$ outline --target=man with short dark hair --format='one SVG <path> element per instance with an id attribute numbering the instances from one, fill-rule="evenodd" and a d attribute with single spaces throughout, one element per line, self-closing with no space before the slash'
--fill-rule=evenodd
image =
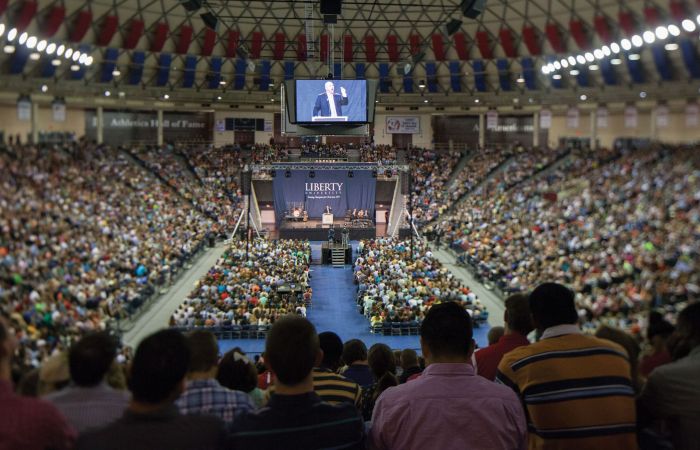
<path id="1" fill-rule="evenodd" d="M 504 335 L 494 344 L 479 350 L 474 353 L 475 364 L 478 375 L 479 375 L 494 382 L 496 376 L 498 365 L 505 354 L 521 346 L 530 344 L 526 336 L 533 330 L 533 327 L 528 297 L 522 294 L 514 294 L 505 299 L 505 304 L 504 321 L 505 325 L 504 330 Z"/>
<path id="2" fill-rule="evenodd" d="M 231 390 L 222 387 L 216 379 L 218 369 L 219 351 L 218 343 L 214 334 L 209 331 L 197 330 L 189 333 L 186 337 L 190 355 L 190 360 L 187 377 L 187 384 L 185 390 L 175 403 L 183 415 L 212 415 L 218 417 L 230 426 L 237 416 L 255 409 L 252 399 L 249 395 L 241 391 Z"/>
<path id="3" fill-rule="evenodd" d="M 700 443 L 700 385 L 698 381 L 700 374 L 700 303 L 693 303 L 681 311 L 678 317 L 676 330 L 673 336 L 674 345 L 672 349 L 674 362 L 657 367 L 650 375 L 639 400 L 642 411 L 654 418 L 666 421 L 675 450 L 697 450 Z"/>
<path id="4" fill-rule="evenodd" d="M 368 364 L 368 354 L 366 345 L 360 339 L 351 339 L 344 344 L 342 359 L 348 367 L 343 374 L 346 378 L 354 381 L 363 388 L 371 386 L 375 381 Z"/>
<path id="5" fill-rule="evenodd" d="M 359 407 L 361 396 L 361 390 L 358 384 L 336 373 L 340 365 L 343 348 L 343 342 L 338 335 L 332 332 L 324 332 L 319 334 L 319 338 L 320 346 L 323 356 L 320 366 L 313 369 L 313 379 L 314 389 L 317 395 L 324 401 L 333 404 L 348 402 L 354 404 Z"/>
<path id="6" fill-rule="evenodd" d="M 88 429 L 106 425 L 118 419 L 128 406 L 129 396 L 127 392 L 114 389 L 105 382 L 105 376 L 115 361 L 118 345 L 118 341 L 106 332 L 97 332 L 85 336 L 71 347 L 68 354 L 70 376 L 72 384 L 61 390 L 50 394 L 44 398 L 54 404 L 74 428 L 80 433 Z"/>
<path id="7" fill-rule="evenodd" d="M 499 341 L 501 337 L 505 335 L 505 328 L 502 326 L 494 326 L 489 329 L 487 336 L 488 346 L 491 346 L 495 344 Z"/>
<path id="8" fill-rule="evenodd" d="M 538 343 L 519 347 L 505 355 L 498 366 L 497 381 L 510 387 L 520 396 L 528 412 L 529 426 L 529 448 L 534 449 L 636 449 L 636 418 L 634 406 L 634 390 L 631 379 L 631 369 L 625 349 L 609 340 L 583 335 L 577 324 L 578 318 L 573 292 L 564 286 L 554 283 L 542 283 L 529 295 L 529 303 L 534 325 L 542 337 Z"/>
<path id="9" fill-rule="evenodd" d="M 52 449 L 56 450 L 71 449 L 75 441 L 76 433 L 53 405 L 43 400 L 33 398 L 21 397 L 13 392 L 11 377 L 11 361 L 17 346 L 15 331 L 6 318 L 0 314 L 0 418 L 0 449 L 9 449 L 36 450 Z"/>
<path id="10" fill-rule="evenodd" d="M 408 383 L 389 388 L 381 394 L 375 405 L 372 419 L 371 448 L 380 450 L 443 449 L 526 449 L 527 433 L 525 416 L 518 397 L 510 390 L 475 375 L 470 359 L 474 347 L 471 318 L 464 308 L 455 302 L 444 302 L 431 307 L 421 325 L 421 347 L 427 366 L 420 377 Z"/>
<path id="11" fill-rule="evenodd" d="M 225 428 L 220 419 L 210 416 L 185 416 L 180 414 L 174 403 L 184 389 L 190 354 L 185 338 L 180 332 L 172 329 L 166 329 L 155 333 L 145 338 L 137 348 L 131 368 L 129 387 L 132 393 L 132 399 L 128 408 L 122 418 L 103 428 L 89 431 L 79 437 L 77 448 L 88 450 L 152 450 L 157 449 L 180 450 L 208 450 L 221 448 L 225 438 Z"/>
<path id="12" fill-rule="evenodd" d="M 400 362 L 402 369 L 402 373 L 399 377 L 399 383 L 404 384 L 410 379 L 414 379 L 422 373 L 418 360 L 418 356 L 415 350 L 411 349 L 404 349 L 400 354 Z"/>
<path id="13" fill-rule="evenodd" d="M 341 449 L 364 449 L 364 424 L 357 409 L 350 403 L 331 405 L 322 401 L 314 391 L 312 369 L 320 363 L 322 358 L 318 336 L 313 326 L 307 319 L 297 316 L 285 316 L 275 322 L 267 336 L 265 351 L 266 363 L 273 374 L 275 390 L 266 406 L 253 413 L 245 414 L 234 422 L 229 447 L 233 449 L 254 448 L 258 450 L 289 448 L 308 449 L 336 448 Z"/>

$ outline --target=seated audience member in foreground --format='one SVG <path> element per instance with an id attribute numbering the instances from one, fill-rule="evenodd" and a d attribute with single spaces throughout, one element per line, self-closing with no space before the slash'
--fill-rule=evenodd
<path id="1" fill-rule="evenodd" d="M 626 349 L 608 340 L 583 335 L 577 324 L 578 316 L 574 302 L 574 292 L 557 283 L 545 283 L 538 286 L 528 297 L 534 325 L 542 336 L 539 342 L 518 348 L 505 355 L 498 367 L 497 381 L 511 387 L 520 396 L 528 412 L 530 449 L 636 449 L 634 392 Z"/>
<path id="2" fill-rule="evenodd" d="M 324 332 L 319 334 L 320 347 L 323 353 L 323 358 L 319 367 L 313 368 L 313 377 L 314 389 L 317 395 L 324 401 L 332 404 L 343 403 L 352 403 L 359 407 L 361 396 L 361 390 L 358 384 L 351 380 L 338 374 L 343 347 L 342 341 L 338 335 L 332 332 Z"/>
<path id="3" fill-rule="evenodd" d="M 362 412 L 364 421 L 370 421 L 376 401 L 380 394 L 390 387 L 395 386 L 399 384 L 395 374 L 396 366 L 394 354 L 386 344 L 380 343 L 376 343 L 370 347 L 368 354 L 368 362 L 374 378 L 376 382 L 370 386 L 362 390 Z"/>
<path id="4" fill-rule="evenodd" d="M 59 450 L 72 448 L 75 441 L 75 432 L 53 405 L 43 400 L 32 398 L 21 397 L 13 392 L 11 377 L 11 365 L 12 357 L 17 347 L 14 330 L 4 316 L 0 315 L 0 418 L 0 449 L 5 450 L 17 449 L 28 450 L 35 450 L 52 449 Z"/>
<path id="5" fill-rule="evenodd" d="M 412 349 L 404 349 L 400 354 L 400 361 L 402 372 L 399 378 L 399 383 L 403 384 L 411 379 L 415 378 L 421 374 L 422 370 L 419 364 L 417 352 Z"/>
<path id="6" fill-rule="evenodd" d="M 212 415 L 220 418 L 230 427 L 235 417 L 255 409 L 252 399 L 249 395 L 243 392 L 224 388 L 217 380 L 219 347 L 215 335 L 209 331 L 197 330 L 187 334 L 186 338 L 190 354 L 190 359 L 187 377 L 187 383 L 184 393 L 177 399 L 176 404 L 181 413 L 187 415 Z"/>
<path id="7" fill-rule="evenodd" d="M 264 405 L 265 401 L 265 395 L 264 391 L 257 387 L 258 381 L 258 373 L 255 365 L 238 346 L 224 354 L 219 363 L 217 375 L 217 381 L 224 387 L 231 390 L 246 392 L 251 398 L 256 409 Z"/>
<path id="8" fill-rule="evenodd" d="M 700 312 L 700 303 L 695 303 L 688 306 L 679 314 L 676 331 L 673 337 L 675 341 L 672 347 L 674 362 L 657 367 L 650 375 L 639 399 L 639 404 L 645 415 L 664 420 L 668 425 L 671 439 L 676 450 L 697 450 L 700 446 L 700 382 Z"/>
<path id="9" fill-rule="evenodd" d="M 360 339 L 351 339 L 345 343 L 342 355 L 342 359 L 348 367 L 343 374 L 346 378 L 353 380 L 363 388 L 372 385 L 375 381 L 373 377 L 367 361 L 368 357 L 367 347 Z"/>
<path id="10" fill-rule="evenodd" d="M 77 432 L 81 433 L 91 428 L 107 425 L 121 417 L 129 402 L 128 392 L 114 389 L 105 382 L 105 377 L 110 368 L 114 364 L 118 345 L 116 340 L 106 332 L 98 332 L 85 336 L 71 347 L 68 355 L 70 375 L 73 384 L 44 398 L 54 404 Z"/>
<path id="11" fill-rule="evenodd" d="M 639 374 L 646 379 L 655 368 L 671 362 L 672 358 L 668 348 L 668 341 L 674 330 L 673 325 L 664 319 L 660 313 L 656 312 L 652 312 L 649 316 L 649 325 L 647 329 L 647 339 L 651 347 L 651 351 L 642 357 L 639 364 Z"/>
<path id="12" fill-rule="evenodd" d="M 420 377 L 413 381 L 388 389 L 377 399 L 372 417 L 371 448 L 384 450 L 435 449 L 525 449 L 527 442 L 526 418 L 518 397 L 511 390 L 477 376 L 469 362 L 474 345 L 472 338 L 472 320 L 463 307 L 453 301 L 431 306 L 421 326 L 421 347 L 427 366 Z"/>
<path id="13" fill-rule="evenodd" d="M 494 344 L 474 352 L 477 374 L 492 381 L 495 379 L 498 365 L 505 354 L 520 346 L 527 346 L 529 342 L 526 336 L 533 330 L 531 315 L 527 296 L 520 294 L 516 294 L 508 297 L 505 301 L 506 308 L 504 314 L 505 334 Z"/>
<path id="14" fill-rule="evenodd" d="M 304 450 L 337 448 L 356 450 L 365 449 L 364 424 L 355 406 L 349 403 L 333 405 L 324 402 L 314 391 L 312 368 L 320 364 L 322 356 L 319 345 L 319 339 L 312 324 L 304 318 L 297 316 L 286 316 L 275 322 L 267 336 L 265 352 L 266 362 L 273 374 L 275 390 L 266 406 L 253 413 L 243 415 L 234 422 L 228 448 L 237 449 L 275 450 L 289 448 Z"/>
<path id="15" fill-rule="evenodd" d="M 489 331 L 487 335 L 488 345 L 489 346 L 496 344 L 505 333 L 504 327 L 500 326 L 493 326 Z"/>
<path id="16" fill-rule="evenodd" d="M 145 338 L 137 348 L 132 365 L 129 386 L 132 393 L 131 403 L 122 418 L 104 428 L 88 431 L 79 437 L 77 448 L 88 450 L 112 449 L 117 450 L 153 450 L 157 449 L 180 450 L 202 450 L 219 449 L 223 445 L 225 437 L 224 423 L 219 419 L 211 416 L 185 416 L 180 414 L 174 402 L 184 390 L 190 355 L 185 338 L 178 330 L 162 330 Z"/>

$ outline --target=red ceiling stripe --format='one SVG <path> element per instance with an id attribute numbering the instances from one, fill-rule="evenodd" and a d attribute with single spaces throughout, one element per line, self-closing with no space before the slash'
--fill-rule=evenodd
<path id="1" fill-rule="evenodd" d="M 548 39 L 553 50 L 557 53 L 562 53 L 566 52 L 566 48 L 563 41 L 560 30 L 557 24 L 553 23 L 547 23 L 545 31 Z"/>
<path id="2" fill-rule="evenodd" d="M 275 44 L 273 52 L 273 56 L 275 60 L 280 60 L 284 59 L 285 47 L 285 37 L 284 33 L 275 33 Z"/>
<path id="3" fill-rule="evenodd" d="M 21 8 L 17 14 L 14 25 L 17 30 L 21 32 L 25 30 L 31 22 L 36 14 L 38 6 L 36 1 L 32 0 L 25 0 L 23 3 Z"/>
<path id="4" fill-rule="evenodd" d="M 216 41 L 217 37 L 217 33 L 212 29 L 207 27 L 204 32 L 204 38 L 201 51 L 201 56 L 209 56 L 212 54 Z"/>
<path id="5" fill-rule="evenodd" d="M 606 17 L 602 15 L 596 15 L 594 18 L 594 26 L 598 35 L 602 42 L 607 44 L 612 42 L 613 38 L 612 32 L 610 26 Z"/>
<path id="6" fill-rule="evenodd" d="M 41 32 L 44 37 L 52 37 L 57 32 L 64 20 L 66 11 L 64 6 L 60 5 L 54 5 L 51 9 L 47 15 L 46 19 L 42 27 Z"/>
<path id="7" fill-rule="evenodd" d="M 345 62 L 352 62 L 353 60 L 353 40 L 352 35 L 345 35 L 344 38 L 344 58 Z"/>
<path id="8" fill-rule="evenodd" d="M 569 21 L 570 33 L 580 49 L 585 50 L 589 49 L 591 44 L 584 24 L 581 20 L 577 19 L 573 19 Z"/>
<path id="9" fill-rule="evenodd" d="M 517 57 L 517 51 L 515 47 L 514 41 L 511 30 L 508 28 L 501 28 L 499 32 L 499 37 L 501 45 L 507 57 L 512 58 Z"/>
<path id="10" fill-rule="evenodd" d="M 4 14 L 8 6 L 9 2 L 9 0 L 0 0 L 0 15 Z"/>
<path id="11" fill-rule="evenodd" d="M 627 11 L 620 11 L 618 15 L 618 19 L 621 27 L 624 32 L 628 36 L 635 34 L 636 28 L 636 24 L 633 16 L 631 12 Z"/>
<path id="12" fill-rule="evenodd" d="M 644 8 L 644 12 L 645 20 L 648 25 L 655 26 L 659 25 L 660 19 L 658 10 L 654 7 L 649 7 Z"/>
<path id="13" fill-rule="evenodd" d="M 525 25 L 522 30 L 522 36 L 529 53 L 533 56 L 539 56 L 542 52 L 542 48 L 538 38 L 536 29 L 532 26 Z"/>
<path id="14" fill-rule="evenodd" d="M 455 33 L 453 37 L 454 43 L 459 59 L 465 61 L 469 59 L 465 34 L 463 32 Z"/>
<path id="15" fill-rule="evenodd" d="M 446 58 L 445 52 L 444 37 L 442 34 L 436 33 L 431 36 L 433 50 L 434 54 L 437 61 L 444 61 Z"/>
<path id="16" fill-rule="evenodd" d="M 142 20 L 135 19 L 131 21 L 127 35 L 123 45 L 125 49 L 134 49 L 137 45 L 143 33 L 145 25 Z"/>
<path id="17" fill-rule="evenodd" d="M 263 33 L 261 32 L 253 32 L 252 35 L 251 50 L 250 54 L 252 59 L 259 59 L 261 54 L 262 49 Z"/>
<path id="18" fill-rule="evenodd" d="M 480 51 L 482 58 L 487 59 L 493 59 L 493 52 L 491 48 L 491 41 L 488 32 L 484 31 L 478 31 L 476 34 L 476 39 L 477 45 Z"/>
<path id="19" fill-rule="evenodd" d="M 193 27 L 186 25 L 180 25 L 180 33 L 178 42 L 176 46 L 176 52 L 179 54 L 186 54 L 190 46 L 193 34 Z"/>
<path id="20" fill-rule="evenodd" d="M 108 46 L 117 30 L 118 24 L 118 20 L 117 16 L 113 15 L 107 15 L 104 19 L 101 25 L 99 33 L 96 41 L 98 46 Z"/>
<path id="21" fill-rule="evenodd" d="M 387 43 L 389 59 L 392 62 L 399 62 L 399 56 L 398 39 L 396 35 L 388 35 L 387 38 Z"/>
<path id="22" fill-rule="evenodd" d="M 365 39 L 366 58 L 368 62 L 372 63 L 376 62 L 376 51 L 375 40 L 374 36 L 366 36 Z"/>
<path id="23" fill-rule="evenodd" d="M 297 49 L 296 47 L 297 59 L 299 61 L 307 61 L 307 42 L 305 34 L 300 34 L 297 38 Z"/>
<path id="24" fill-rule="evenodd" d="M 413 57 L 414 56 L 420 53 L 421 42 L 421 38 L 420 35 L 416 34 L 412 34 L 409 36 L 410 48 L 410 53 Z"/>
<path id="25" fill-rule="evenodd" d="M 226 58 L 234 58 L 237 52 L 240 35 L 240 32 L 235 30 L 229 30 L 228 37 L 226 47 Z"/>
<path id="26" fill-rule="evenodd" d="M 90 10 L 81 10 L 77 15 L 74 21 L 73 26 L 69 36 L 70 41 L 75 42 L 80 42 L 83 38 L 87 32 L 92 22 L 92 14 Z"/>
<path id="27" fill-rule="evenodd" d="M 169 32 L 169 26 L 167 22 L 159 22 L 155 27 L 153 40 L 151 46 L 151 52 L 160 52 L 163 48 Z"/>
<path id="28" fill-rule="evenodd" d="M 687 12 L 686 14 L 685 6 L 682 2 L 678 1 L 672 0 L 669 5 L 670 12 L 672 16 L 675 20 L 680 22 L 687 17 Z"/>

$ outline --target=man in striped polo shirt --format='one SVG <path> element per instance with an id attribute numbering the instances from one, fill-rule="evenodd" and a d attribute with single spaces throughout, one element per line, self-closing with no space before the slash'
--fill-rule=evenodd
<path id="1" fill-rule="evenodd" d="M 339 336 L 331 331 L 319 333 L 320 347 L 323 353 L 323 358 L 319 367 L 313 368 L 313 379 L 314 389 L 317 395 L 324 401 L 332 404 L 345 403 L 351 403 L 359 407 L 361 396 L 361 390 L 359 385 L 353 381 L 337 373 L 340 363 L 343 347 L 343 343 Z"/>
<path id="2" fill-rule="evenodd" d="M 521 398 L 528 414 L 529 449 L 614 449 L 637 449 L 635 429 L 636 418 L 634 396 L 627 353 L 622 347 L 610 341 L 583 335 L 577 325 L 578 317 L 574 301 L 574 293 L 564 286 L 554 283 L 543 283 L 528 296 L 535 327 L 541 334 L 541 341 L 531 345 L 520 347 L 506 354 L 499 365 L 496 380 L 511 387 Z"/>

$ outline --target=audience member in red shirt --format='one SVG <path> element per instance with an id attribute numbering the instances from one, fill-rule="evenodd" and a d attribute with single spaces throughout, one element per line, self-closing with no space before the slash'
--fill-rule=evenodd
<path id="1" fill-rule="evenodd" d="M 4 317 L 0 315 L 0 418 L 0 450 L 11 449 L 36 450 L 49 449 L 60 450 L 73 448 L 75 442 L 76 434 L 57 409 L 51 404 L 41 399 L 21 397 L 13 392 L 11 378 L 11 359 L 17 345 L 13 329 Z"/>
<path id="2" fill-rule="evenodd" d="M 505 301 L 506 309 L 504 314 L 505 334 L 499 339 L 497 343 L 479 350 L 474 353 L 474 357 L 477 374 L 492 381 L 495 380 L 498 365 L 504 355 L 518 347 L 530 344 L 526 337 L 533 329 L 532 321 L 529 306 L 528 296 L 521 294 L 515 294 L 508 297 Z"/>
<path id="3" fill-rule="evenodd" d="M 663 318 L 658 312 L 651 312 L 649 319 L 649 326 L 647 332 L 647 338 L 652 347 L 651 352 L 642 357 L 639 366 L 639 373 L 643 378 L 647 378 L 652 371 L 657 367 L 672 362 L 672 358 L 667 346 L 667 342 L 674 330 L 674 326 Z"/>

